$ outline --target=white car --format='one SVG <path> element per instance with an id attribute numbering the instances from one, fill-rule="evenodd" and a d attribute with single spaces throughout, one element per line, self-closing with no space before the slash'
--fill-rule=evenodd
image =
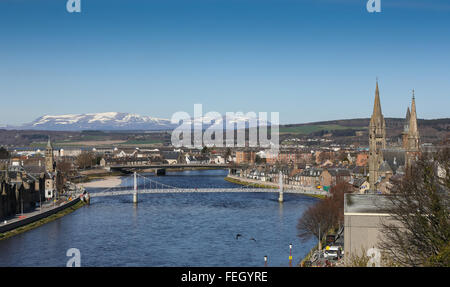
<path id="1" fill-rule="evenodd" d="M 336 260 L 340 258 L 342 253 L 341 252 L 341 247 L 337 246 L 327 246 L 327 247 L 324 252 L 324 258 L 334 260 Z"/>

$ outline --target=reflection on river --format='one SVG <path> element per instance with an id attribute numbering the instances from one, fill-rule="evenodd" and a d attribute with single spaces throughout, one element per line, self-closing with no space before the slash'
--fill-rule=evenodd
<path id="1" fill-rule="evenodd" d="M 187 193 L 185 194 L 143 194 L 139 196 L 139 204 L 134 207 L 131 195 L 93 198 L 90 206 L 86 206 L 64 217 L 35 229 L 0 242 L 0 266 L 65 266 L 68 259 L 65 252 L 70 248 L 78 248 L 81 253 L 81 266 L 264 266 L 264 255 L 268 255 L 268 266 L 288 266 L 289 243 L 293 242 L 293 255 L 295 264 L 316 244 L 313 240 L 302 242 L 297 237 L 296 224 L 303 211 L 318 199 L 302 195 L 284 194 L 285 201 L 282 205 L 277 202 L 278 193 Z M 240 187 L 224 180 L 227 171 L 221 170 L 194 171 L 174 172 L 162 177 L 153 177 L 157 181 L 179 187 Z M 132 185 L 132 181 L 124 181 L 123 185 Z M 235 238 L 238 233 L 243 235 L 239 239 Z"/>

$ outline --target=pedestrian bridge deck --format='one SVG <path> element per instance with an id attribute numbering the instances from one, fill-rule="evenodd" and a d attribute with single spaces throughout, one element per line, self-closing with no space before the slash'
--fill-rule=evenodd
<path id="1" fill-rule="evenodd" d="M 257 188 L 253 188 L 248 188 L 185 188 L 166 188 L 144 189 L 137 190 L 138 194 L 148 194 L 171 193 L 212 193 L 217 192 L 224 193 L 228 192 L 229 193 L 250 192 L 279 193 L 279 189 Z M 90 193 L 90 197 L 114 196 L 125 195 L 133 195 L 136 191 L 133 189 L 127 189 L 129 190 L 108 191 L 100 192 L 96 192 Z M 316 195 L 326 195 L 328 192 L 317 190 L 288 189 L 283 191 L 283 193 L 301 194 Z"/>

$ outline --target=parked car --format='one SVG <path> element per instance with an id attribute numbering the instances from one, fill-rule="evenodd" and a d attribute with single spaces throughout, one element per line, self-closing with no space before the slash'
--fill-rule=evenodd
<path id="1" fill-rule="evenodd" d="M 342 255 L 342 248 L 339 246 L 327 246 L 324 252 L 324 258 L 334 260 L 338 260 Z"/>

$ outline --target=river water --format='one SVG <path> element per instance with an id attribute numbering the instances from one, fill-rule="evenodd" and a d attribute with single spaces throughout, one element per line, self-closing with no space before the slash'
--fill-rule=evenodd
<path id="1" fill-rule="evenodd" d="M 293 244 L 293 264 L 298 263 L 316 243 L 313 239 L 303 243 L 297 236 L 296 223 L 305 210 L 318 199 L 302 195 L 284 194 L 285 203 L 279 204 L 277 193 L 185 193 L 183 194 L 140 194 L 138 206 L 133 205 L 131 195 L 92 198 L 90 206 L 85 206 L 70 214 L 40 227 L 7 239 L 0 241 L 0 266 L 65 266 L 70 257 L 65 255 L 69 248 L 78 248 L 81 254 L 81 266 L 264 266 L 264 256 L 268 255 L 268 266 L 289 266 L 289 243 Z M 225 181 L 226 170 L 203 170 L 197 171 L 169 172 L 166 176 L 152 177 L 156 181 L 178 187 L 219 187 L 227 188 L 240 186 Z M 132 186 L 132 180 L 123 180 L 122 186 Z M 236 234 L 243 235 L 236 240 Z M 91 188 L 90 192 L 100 191 Z"/>

